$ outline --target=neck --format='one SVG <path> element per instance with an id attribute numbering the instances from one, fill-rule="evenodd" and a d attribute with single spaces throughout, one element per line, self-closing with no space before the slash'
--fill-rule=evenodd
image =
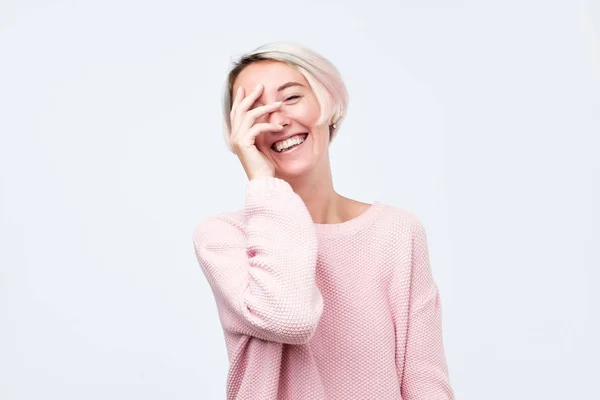
<path id="1" fill-rule="evenodd" d="M 280 177 L 287 181 L 292 187 L 294 191 L 301 197 L 307 208 L 315 224 L 327 224 L 343 222 L 344 218 L 343 213 L 343 201 L 345 198 L 336 192 L 333 186 L 333 182 L 330 168 L 317 168 L 309 174 L 295 177 Z"/>

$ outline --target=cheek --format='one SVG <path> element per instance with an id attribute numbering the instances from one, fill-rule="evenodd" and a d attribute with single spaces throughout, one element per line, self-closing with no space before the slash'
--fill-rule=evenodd
<path id="1" fill-rule="evenodd" d="M 260 151 L 264 151 L 267 147 L 265 140 L 264 141 L 265 136 L 264 132 L 255 138 L 255 145 Z"/>
<path id="2" fill-rule="evenodd" d="M 259 151 L 265 154 L 265 155 L 269 155 L 270 151 L 270 148 L 267 141 L 266 140 L 269 134 L 269 132 L 262 132 L 256 137 L 255 141 L 255 145 Z"/>
<path id="3" fill-rule="evenodd" d="M 319 119 L 321 111 L 319 103 L 318 103 L 315 98 L 311 103 L 306 113 L 310 120 L 313 126 L 316 125 Z"/>
<path id="4" fill-rule="evenodd" d="M 311 104 L 298 105 L 298 106 L 295 110 L 291 111 L 289 115 L 300 122 L 303 125 L 311 128 L 315 126 L 318 121 L 320 111 L 318 107 L 316 108 Z"/>

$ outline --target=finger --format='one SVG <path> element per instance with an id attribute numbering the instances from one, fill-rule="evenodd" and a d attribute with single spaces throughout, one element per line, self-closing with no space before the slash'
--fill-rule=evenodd
<path id="1" fill-rule="evenodd" d="M 272 112 L 280 108 L 283 102 L 279 101 L 273 103 L 258 107 L 252 110 L 247 113 L 247 116 L 253 120 L 267 113 Z"/>
<path id="2" fill-rule="evenodd" d="M 266 105 L 258 107 L 249 111 L 244 114 L 239 116 L 239 118 L 232 118 L 232 126 L 236 126 L 237 128 L 246 127 L 241 130 L 246 130 L 251 128 L 255 124 L 256 120 L 263 115 L 268 113 L 273 112 L 280 108 L 283 102 L 279 101 Z"/>
<path id="3" fill-rule="evenodd" d="M 264 87 L 262 83 L 259 83 L 252 92 L 247 95 L 249 96 L 244 97 L 237 107 L 237 111 L 238 110 L 242 112 L 246 112 L 255 101 L 259 98 L 262 93 Z"/>
<path id="4" fill-rule="evenodd" d="M 264 132 L 271 131 L 279 131 L 285 128 L 281 125 L 270 123 L 258 123 L 253 125 L 249 130 L 235 134 L 229 139 L 232 144 L 239 144 L 243 146 L 250 144 L 254 145 L 257 136 Z"/>
<path id="5" fill-rule="evenodd" d="M 279 131 L 284 128 L 282 125 L 280 125 L 272 123 L 258 123 L 254 125 L 251 128 L 248 132 L 249 137 L 253 139 L 260 134 L 264 132 L 271 131 Z"/>
<path id="6" fill-rule="evenodd" d="M 230 113 L 231 116 L 233 116 L 235 112 L 236 108 L 243 97 L 244 95 L 244 90 L 242 86 L 239 86 L 235 94 Z"/>

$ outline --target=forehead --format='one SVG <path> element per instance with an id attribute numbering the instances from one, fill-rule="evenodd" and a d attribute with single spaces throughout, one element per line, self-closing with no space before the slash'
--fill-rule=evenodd
<path id="1" fill-rule="evenodd" d="M 247 96 L 258 84 L 262 83 L 265 87 L 265 91 L 275 90 L 281 85 L 291 81 L 300 83 L 306 87 L 310 87 L 305 77 L 299 71 L 284 63 L 273 61 L 262 61 L 256 62 L 249 65 L 242 70 L 234 82 L 232 93 L 235 93 L 238 87 L 243 87 Z"/>

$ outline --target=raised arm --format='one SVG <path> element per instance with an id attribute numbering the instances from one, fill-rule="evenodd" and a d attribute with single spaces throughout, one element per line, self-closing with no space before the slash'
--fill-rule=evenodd
<path id="1" fill-rule="evenodd" d="M 323 310 L 323 300 L 315 281 L 317 250 L 317 238 L 312 219 L 303 201 L 286 181 L 275 177 L 258 177 L 247 182 L 245 207 L 242 218 L 234 218 L 226 213 L 209 217 L 199 224 L 192 235 L 196 256 L 214 294 L 223 328 L 230 331 L 256 337 L 264 340 L 292 344 L 300 344 L 308 342 L 314 333 Z"/>

